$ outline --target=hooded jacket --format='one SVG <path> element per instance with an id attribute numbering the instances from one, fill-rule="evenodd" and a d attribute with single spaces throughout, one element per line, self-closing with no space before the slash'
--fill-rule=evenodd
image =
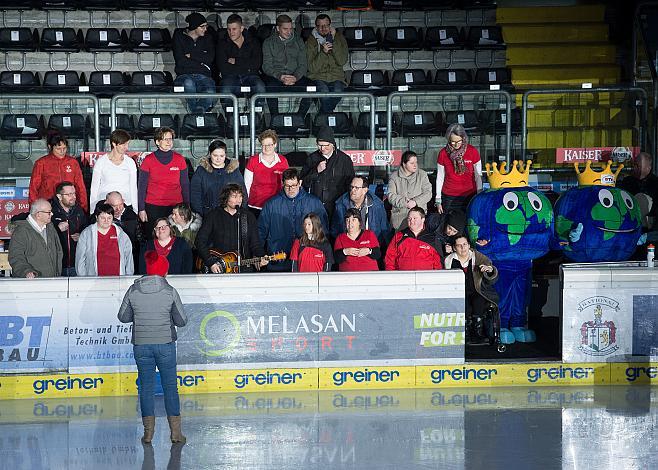
<path id="1" fill-rule="evenodd" d="M 314 212 L 320 217 L 325 233 L 328 229 L 328 221 L 326 212 L 323 205 L 319 199 L 300 188 L 299 193 L 293 198 L 289 198 L 282 189 L 275 197 L 267 201 L 258 219 L 258 227 L 261 244 L 271 253 L 283 251 L 289 254 L 295 239 L 301 236 L 302 232 L 303 218 L 307 213 Z M 270 270 L 290 270 L 290 261 L 270 265 Z"/>
<path id="2" fill-rule="evenodd" d="M 294 75 L 298 80 L 307 74 L 307 59 L 305 46 L 303 41 L 293 32 L 290 38 L 286 39 L 282 39 L 276 30 L 263 43 L 263 57 L 262 70 L 267 75 L 279 79 L 281 75 L 286 74 Z"/>
<path id="3" fill-rule="evenodd" d="M 188 320 L 186 315 L 178 292 L 169 284 L 165 278 L 157 275 L 150 275 L 136 279 L 125 295 L 117 316 L 122 323 L 133 323 L 132 340 L 133 345 L 158 344 L 165 344 L 177 340 L 176 327 L 184 327 Z"/>
<path id="4" fill-rule="evenodd" d="M 366 208 L 361 211 L 366 213 L 367 221 L 364 218 L 362 229 L 367 229 L 373 232 L 381 243 L 382 238 L 389 230 L 389 226 L 385 207 L 382 200 L 369 190 L 366 194 L 364 204 Z M 332 220 L 331 234 L 334 239 L 341 233 L 345 232 L 345 222 L 344 217 L 348 209 L 355 206 L 349 198 L 349 193 L 345 193 L 336 201 L 334 214 Z"/>
<path id="5" fill-rule="evenodd" d="M 177 29 L 174 33 L 172 41 L 172 46 L 175 63 L 175 72 L 178 76 L 186 74 L 201 74 L 212 78 L 213 63 L 215 59 L 215 48 L 214 39 L 208 30 L 204 36 L 198 37 L 195 42 L 185 31 L 185 29 Z"/>
<path id="6" fill-rule="evenodd" d="M 475 250 L 471 250 L 471 257 L 469 261 L 473 275 L 474 284 L 477 292 L 488 301 L 497 304 L 499 299 L 498 292 L 492 287 L 498 278 L 498 270 L 487 256 Z M 445 269 L 452 269 L 452 261 L 457 258 L 457 253 L 453 253 L 445 258 Z M 482 273 L 477 267 L 481 265 L 492 266 L 494 270 L 490 273 Z"/>
<path id="7" fill-rule="evenodd" d="M 28 220 L 20 220 L 15 222 L 15 227 L 12 234 L 8 260 L 12 269 L 12 276 L 25 278 L 28 272 L 36 272 L 38 277 L 57 277 L 61 275 L 62 269 L 62 250 L 58 235 L 52 223 L 46 225 L 47 244 L 41 235 L 32 226 Z"/>
<path id="8" fill-rule="evenodd" d="M 237 159 L 226 159 L 224 168 L 217 169 L 211 166 L 209 158 L 202 158 L 192 178 L 190 191 L 191 195 L 191 206 L 193 211 L 205 217 L 210 211 L 219 205 L 219 196 L 224 186 L 229 183 L 234 183 L 238 184 L 243 188 L 244 194 L 247 194 L 242 174 L 239 171 L 239 163 Z M 246 197 L 244 203 L 246 206 Z"/>
<path id="9" fill-rule="evenodd" d="M 392 174 L 389 179 L 387 200 L 392 204 L 391 219 L 391 224 L 395 230 L 400 229 L 405 223 L 409 210 L 406 206 L 407 200 L 413 199 L 417 205 L 427 212 L 427 205 L 432 197 L 432 187 L 427 174 L 424 170 L 420 169 L 410 175 L 406 175 L 402 167 L 399 167 L 397 171 Z"/>
<path id="10" fill-rule="evenodd" d="M 31 204 L 37 199 L 42 198 L 48 200 L 52 199 L 55 195 L 56 186 L 63 181 L 67 181 L 72 182 L 76 190 L 76 195 L 80 205 L 85 212 L 88 212 L 88 201 L 86 188 L 78 161 L 71 156 L 65 156 L 61 159 L 51 154 L 49 154 L 36 161 L 33 167 L 30 181 L 29 192 L 29 203 Z"/>
<path id="11" fill-rule="evenodd" d="M 192 215 L 192 219 L 187 226 L 180 226 L 175 223 L 171 214 L 168 218 L 168 221 L 171 227 L 171 229 L 174 235 L 187 241 L 188 245 L 192 248 L 195 248 L 195 243 L 196 235 L 202 224 L 202 217 L 193 211 Z"/>
<path id="12" fill-rule="evenodd" d="M 97 261 L 98 235 L 98 225 L 94 223 L 85 228 L 80 235 L 76 251 L 76 258 L 75 262 L 76 272 L 78 276 L 98 276 Z M 126 233 L 118 225 L 113 224 L 116 228 L 117 232 L 120 257 L 120 266 L 119 275 L 133 275 L 134 271 L 134 260 L 132 254 L 132 242 Z"/>

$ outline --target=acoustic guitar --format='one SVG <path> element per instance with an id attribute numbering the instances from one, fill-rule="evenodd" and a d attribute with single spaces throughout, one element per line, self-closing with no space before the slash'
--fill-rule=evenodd
<path id="1" fill-rule="evenodd" d="M 243 266 L 254 266 L 260 264 L 261 260 L 276 261 L 282 261 L 287 258 L 287 254 L 284 252 L 278 252 L 267 256 L 244 259 L 241 259 L 238 266 L 238 257 L 236 252 L 229 252 L 223 253 L 211 248 L 209 251 L 210 258 L 209 258 L 211 266 L 216 263 L 220 266 L 220 273 L 237 273 L 241 270 L 239 268 Z M 205 264 L 201 258 L 197 258 L 196 267 L 198 271 L 205 274 L 212 273 L 209 267 Z"/>

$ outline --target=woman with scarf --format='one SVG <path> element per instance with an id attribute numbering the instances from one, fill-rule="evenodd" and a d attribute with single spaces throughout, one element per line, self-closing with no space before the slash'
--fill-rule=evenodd
<path id="1" fill-rule="evenodd" d="M 439 153 L 437 161 L 436 196 L 435 204 L 439 213 L 455 209 L 465 212 L 472 197 L 483 188 L 481 176 L 482 167 L 479 153 L 476 148 L 468 143 L 468 137 L 463 126 L 459 124 L 451 124 L 447 129 L 446 133 L 447 145 Z"/>
<path id="2" fill-rule="evenodd" d="M 153 233 L 153 239 L 147 241 L 144 246 L 142 251 L 143 255 L 140 258 L 140 273 L 146 274 L 146 254 L 150 251 L 155 251 L 157 254 L 166 258 L 169 266 L 168 274 L 191 274 L 193 271 L 193 259 L 191 247 L 185 239 L 174 235 L 170 223 L 166 217 L 162 217 L 155 221 Z"/>

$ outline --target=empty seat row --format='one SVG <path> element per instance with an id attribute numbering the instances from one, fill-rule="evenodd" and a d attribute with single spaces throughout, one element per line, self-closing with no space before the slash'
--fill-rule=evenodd
<path id="1" fill-rule="evenodd" d="M 443 134 L 449 124 L 460 123 L 471 133 L 504 133 L 508 117 L 504 111 L 484 111 L 467 110 L 442 112 L 420 111 L 393 113 L 392 130 L 394 136 L 410 137 L 419 136 L 438 136 Z M 137 138 L 147 140 L 153 138 L 155 130 L 160 127 L 171 127 L 182 139 L 210 139 L 233 136 L 233 120 L 216 113 L 174 115 L 165 113 L 135 115 L 117 114 L 114 128 L 124 129 Z M 336 137 L 354 137 L 367 140 L 370 136 L 370 112 L 362 112 L 352 115 L 343 111 L 304 116 L 292 113 L 283 113 L 270 117 L 267 126 L 275 130 L 282 137 L 308 137 L 321 127 L 328 126 L 332 128 Z M 86 139 L 93 136 L 94 121 L 91 116 L 74 113 L 49 114 L 46 126 L 44 116 L 33 114 L 8 114 L 3 116 L 0 131 L 0 138 L 4 140 L 41 140 L 47 131 L 55 129 L 72 139 Z M 377 111 L 375 115 L 375 136 L 384 137 L 387 131 L 387 119 L 385 111 Z M 108 139 L 111 131 L 111 115 L 101 114 L 99 123 L 101 138 Z M 245 137 L 249 135 L 249 123 L 246 114 L 239 118 L 239 135 Z M 517 131 L 520 127 L 520 112 L 515 108 L 511 117 L 513 130 Z M 256 133 L 266 129 L 266 121 L 261 114 L 256 121 Z"/>

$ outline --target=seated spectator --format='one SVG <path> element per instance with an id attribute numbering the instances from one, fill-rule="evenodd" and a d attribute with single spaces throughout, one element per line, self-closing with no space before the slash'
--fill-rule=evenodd
<path id="1" fill-rule="evenodd" d="M 320 217 L 314 213 L 308 213 L 303 220 L 303 232 L 301 236 L 294 241 L 291 251 L 290 258 L 292 262 L 292 272 L 329 272 L 334 262 L 333 257 L 333 251 L 329 242 L 322 228 Z"/>
<path id="2" fill-rule="evenodd" d="M 414 207 L 409 210 L 407 221 L 407 227 L 397 232 L 388 246 L 385 258 L 385 270 L 442 270 L 441 256 L 435 246 L 435 238 L 433 233 L 425 229 L 425 211 L 420 207 Z"/>
<path id="3" fill-rule="evenodd" d="M 175 72 L 177 76 L 173 85 L 184 87 L 185 93 L 216 93 L 215 83 L 212 77 L 215 57 L 215 46 L 213 37 L 207 34 L 208 24 L 206 18 L 200 13 L 192 12 L 185 19 L 188 24 L 187 30 L 177 29 L 174 33 L 172 40 L 172 46 L 175 64 Z M 208 112 L 212 109 L 215 100 L 211 98 L 191 98 L 187 100 L 189 113 L 203 113 Z"/>
<path id="4" fill-rule="evenodd" d="M 126 154 L 130 144 L 130 134 L 123 129 L 115 129 L 110 136 L 111 151 L 99 158 L 94 164 L 90 192 L 90 209 L 94 210 L 98 202 L 105 201 L 108 193 L 116 191 L 123 195 L 127 205 L 136 205 L 138 200 L 137 187 L 137 168 L 133 159 Z"/>
<path id="5" fill-rule="evenodd" d="M 295 34 L 292 19 L 286 14 L 277 16 L 275 31 L 264 41 L 262 46 L 263 56 L 262 70 L 265 75 L 265 84 L 268 93 L 306 91 L 306 87 L 313 84 L 306 76 L 308 66 L 305 45 L 301 38 Z M 308 112 L 310 105 L 310 98 L 303 98 L 300 102 L 298 113 L 304 115 Z M 267 99 L 269 108 L 271 114 L 279 114 L 277 98 Z"/>
<path id="6" fill-rule="evenodd" d="M 268 129 L 257 136 L 262 148 L 261 152 L 250 157 L 247 163 L 244 173 L 245 184 L 248 195 L 248 206 L 257 218 L 265 204 L 268 200 L 276 195 L 281 189 L 283 172 L 289 167 L 286 157 L 276 152 L 278 140 L 278 136 L 274 130 Z"/>
<path id="7" fill-rule="evenodd" d="M 193 211 L 203 216 L 219 205 L 219 195 L 226 184 L 231 183 L 236 183 L 244 187 L 244 179 L 239 170 L 239 162 L 237 158 L 227 159 L 227 147 L 224 141 L 216 140 L 209 144 L 207 157 L 202 158 L 192 178 L 190 191 L 191 207 Z"/>
<path id="8" fill-rule="evenodd" d="M 335 211 L 332 222 L 331 236 L 335 238 L 345 231 L 346 212 L 352 208 L 357 209 L 360 213 L 363 224 L 363 228 L 372 231 L 378 240 L 382 241 L 386 239 L 389 231 L 389 226 L 385 207 L 382 200 L 369 190 L 369 179 L 365 176 L 355 176 L 352 180 L 349 188 L 349 192 L 341 196 L 336 202 L 335 207 Z"/>
<path id="9" fill-rule="evenodd" d="M 321 14 L 316 17 L 315 26 L 306 43 L 306 49 L 308 64 L 308 77 L 315 82 L 317 92 L 343 92 L 347 84 L 345 78 L 344 66 L 349 58 L 347 42 L 341 33 L 331 26 L 331 18 L 325 14 Z M 320 113 L 332 113 L 340 101 L 340 98 L 320 98 Z"/>
<path id="10" fill-rule="evenodd" d="M 173 235 L 178 238 L 179 237 L 185 240 L 193 250 L 195 247 L 195 241 L 197 233 L 202 224 L 202 219 L 200 215 L 192 211 L 188 204 L 180 203 L 173 207 L 171 216 L 168 219 Z"/>
<path id="11" fill-rule="evenodd" d="M 387 198 L 392 207 L 391 216 L 391 224 L 394 230 L 398 230 L 404 228 L 409 209 L 416 207 L 420 207 L 426 212 L 428 203 L 431 199 L 432 195 L 432 188 L 427 173 L 423 170 L 419 168 L 417 155 L 411 151 L 405 151 L 402 156 L 400 167 L 390 177 L 389 181 Z"/>
<path id="12" fill-rule="evenodd" d="M 132 244 L 130 239 L 127 235 L 118 225 L 114 224 L 114 209 L 108 204 L 102 204 L 95 210 L 96 222 L 84 229 L 80 235 L 76 252 L 76 260 L 75 267 L 78 276 L 109 276 L 130 275 L 134 274 L 134 262 L 132 256 Z"/>
<path id="13" fill-rule="evenodd" d="M 453 246 L 454 252 L 445 259 L 445 269 L 461 269 L 465 274 L 466 284 L 465 288 L 466 336 L 467 344 L 483 344 L 488 343 L 488 335 L 485 328 L 486 313 L 490 304 L 497 304 L 499 297 L 493 286 L 498 277 L 498 271 L 489 258 L 471 247 L 469 240 L 464 234 L 458 234 L 454 239 Z"/>
<path id="14" fill-rule="evenodd" d="M 144 238 L 141 229 L 141 225 L 139 224 L 137 215 L 132 206 L 126 205 L 121 193 L 115 191 L 108 193 L 106 198 L 105 203 L 110 205 L 113 209 L 114 213 L 114 223 L 122 229 L 130 239 L 132 244 L 132 250 L 135 267 L 134 273 L 138 271 L 138 265 L 140 253 L 140 247 Z M 100 200 L 96 207 L 104 203 Z"/>
<path id="15" fill-rule="evenodd" d="M 57 277 L 61 275 L 63 251 L 56 230 L 51 222 L 52 212 L 51 204 L 46 199 L 38 198 L 31 203 L 30 212 L 25 220 L 16 220 L 13 228 L 8 259 L 11 268 L 13 277 L 27 278 L 46 277 Z"/>
<path id="16" fill-rule="evenodd" d="M 80 206 L 86 213 L 89 209 L 86 188 L 79 163 L 75 158 L 67 155 L 68 141 L 63 135 L 57 132 L 49 132 L 46 140 L 49 153 L 36 161 L 32 169 L 29 190 L 29 204 L 40 198 L 48 200 L 54 198 L 57 185 L 63 181 L 71 181 L 76 189 L 76 193 Z"/>
<path id="17" fill-rule="evenodd" d="M 349 208 L 345 213 L 344 218 L 345 232 L 339 234 L 334 245 L 334 259 L 338 263 L 339 271 L 376 271 L 379 269 L 377 260 L 381 257 L 381 252 L 377 238 L 373 231 L 362 228 L 361 211 L 355 208 Z"/>
<path id="18" fill-rule="evenodd" d="M 308 193 L 301 187 L 298 172 L 295 168 L 288 168 L 282 174 L 283 189 L 280 193 L 267 201 L 258 219 L 259 234 L 261 242 L 269 253 L 281 252 L 290 253 L 294 240 L 302 235 L 302 220 L 304 215 L 312 212 L 319 215 L 323 228 L 328 227 L 327 215 L 322 204 L 319 199 Z M 279 263 L 274 263 L 269 266 L 269 271 L 290 271 L 291 267 L 290 260 Z"/>
<path id="19" fill-rule="evenodd" d="M 427 230 L 435 233 L 436 241 L 435 246 L 440 253 L 443 259 L 445 255 L 452 253 L 452 245 L 454 241 L 454 236 L 461 233 L 466 233 L 466 214 L 458 210 L 453 210 L 441 214 L 433 213 L 428 216 L 426 222 L 426 226 Z"/>
<path id="20" fill-rule="evenodd" d="M 58 234 L 63 251 L 62 266 L 62 276 L 76 276 L 75 267 L 75 255 L 77 243 L 81 232 L 88 224 L 87 216 L 77 202 L 75 186 L 71 182 L 65 181 L 56 186 L 56 196 L 51 200 L 52 212 L 52 222 Z"/>
<path id="21" fill-rule="evenodd" d="M 220 37 L 216 50 L 216 64 L 221 77 L 220 86 L 220 93 L 239 95 L 242 87 L 249 87 L 252 94 L 265 93 L 265 85 L 258 74 L 262 64 L 262 50 L 261 45 L 257 38 L 245 33 L 242 17 L 237 14 L 231 14 L 226 20 L 226 36 Z"/>
<path id="22" fill-rule="evenodd" d="M 156 251 L 157 254 L 165 257 L 169 264 L 168 274 L 189 274 L 193 272 L 193 259 L 191 247 L 185 239 L 173 235 L 172 230 L 167 218 L 158 218 L 155 223 L 153 238 L 147 241 L 142 250 L 142 255 L 140 258 L 140 273 L 146 274 L 145 252 Z"/>

